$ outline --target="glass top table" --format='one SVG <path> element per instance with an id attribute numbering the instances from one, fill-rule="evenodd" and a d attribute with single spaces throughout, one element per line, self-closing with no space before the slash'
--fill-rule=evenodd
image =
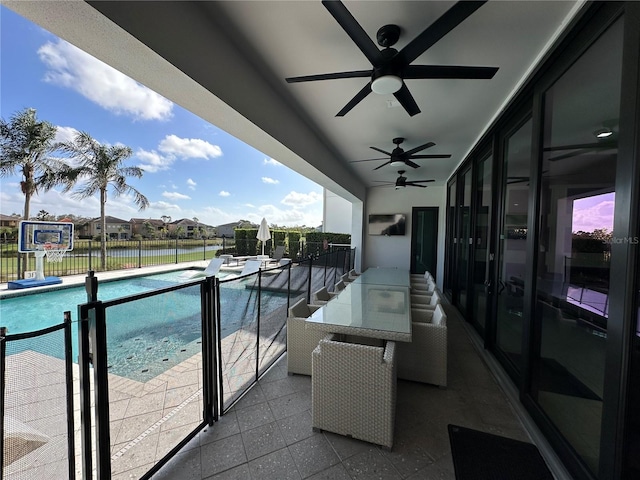
<path id="1" fill-rule="evenodd" d="M 405 269 L 389 268 L 369 268 L 350 283 L 361 284 L 391 285 L 408 287 L 410 286 L 410 276 L 409 271 Z"/>
<path id="2" fill-rule="evenodd" d="M 353 281 L 333 299 L 312 314 L 307 320 L 307 328 L 325 331 L 329 333 L 338 333 L 390 340 L 411 342 L 411 323 L 409 287 L 401 285 L 373 283 L 368 283 Z M 376 281 L 383 281 L 383 277 L 375 276 Z M 405 276 L 409 278 L 408 272 L 404 271 Z"/>

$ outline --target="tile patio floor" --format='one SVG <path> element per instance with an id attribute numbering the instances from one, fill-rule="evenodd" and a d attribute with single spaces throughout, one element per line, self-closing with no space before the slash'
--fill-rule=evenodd
<path id="1" fill-rule="evenodd" d="M 526 441 L 531 441 L 505 395 L 474 347 L 456 311 L 447 304 L 449 349 L 449 384 L 446 389 L 399 380 L 398 388 L 395 442 L 391 452 L 367 443 L 326 432 L 313 432 L 311 425 L 311 377 L 286 375 L 286 355 L 215 425 L 202 431 L 154 476 L 153 480 L 218 480 L 354 479 L 454 479 L 447 426 L 451 423 Z"/>

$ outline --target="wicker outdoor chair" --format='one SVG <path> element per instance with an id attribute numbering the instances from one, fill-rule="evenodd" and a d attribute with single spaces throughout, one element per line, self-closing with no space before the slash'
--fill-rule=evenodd
<path id="1" fill-rule="evenodd" d="M 419 285 L 424 284 L 429 280 L 435 283 L 435 279 L 433 277 L 430 272 L 427 271 L 423 274 L 410 274 L 410 282 L 412 286 L 415 285 Z"/>
<path id="2" fill-rule="evenodd" d="M 397 352 L 398 356 L 398 378 L 441 386 L 447 386 L 447 333 L 446 316 L 441 305 L 437 305 L 433 311 L 412 309 L 412 342 L 398 342 Z"/>
<path id="3" fill-rule="evenodd" d="M 335 284 L 334 291 L 338 293 L 346 288 L 346 285 L 344 281 L 340 280 Z"/>
<path id="4" fill-rule="evenodd" d="M 312 297 L 311 300 L 313 305 L 324 305 L 333 298 L 339 294 L 336 292 L 328 292 L 327 287 L 321 287 L 320 289 L 312 293 Z"/>
<path id="5" fill-rule="evenodd" d="M 411 309 L 423 309 L 434 310 L 436 306 L 441 303 L 441 297 L 439 293 L 435 290 L 429 295 L 417 295 L 415 294 L 411 295 Z"/>
<path id="6" fill-rule="evenodd" d="M 304 297 L 295 304 L 289 308 L 287 323 L 287 352 L 288 374 L 296 374 L 311 375 L 311 353 L 326 334 L 327 333 L 307 328 L 305 319 L 307 318 L 321 306 L 317 305 L 308 305 Z"/>
<path id="7" fill-rule="evenodd" d="M 434 281 L 430 279 L 426 279 L 426 282 L 411 283 L 410 289 L 412 293 L 423 294 L 430 294 L 435 291 L 437 287 Z"/>
<path id="8" fill-rule="evenodd" d="M 384 346 L 374 346 L 342 341 L 341 335 L 331 334 L 321 340 L 312 355 L 312 425 L 315 430 L 324 430 L 352 437 L 391 449 L 393 444 L 396 402 L 396 342 L 386 341 Z"/>

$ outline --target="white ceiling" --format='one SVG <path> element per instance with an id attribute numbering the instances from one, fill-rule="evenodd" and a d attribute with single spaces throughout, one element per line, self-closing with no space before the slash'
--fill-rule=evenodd
<path id="1" fill-rule="evenodd" d="M 407 169 L 408 180 L 430 178 L 442 185 L 466 155 L 564 27 L 583 5 L 581 1 L 513 1 L 491 0 L 420 56 L 413 64 L 467 65 L 500 67 L 492 80 L 407 80 L 408 87 L 422 112 L 411 118 L 401 106 L 388 106 L 393 97 L 371 94 L 341 119 L 334 115 L 367 83 L 368 79 L 347 79 L 287 84 L 284 77 L 370 69 L 370 63 L 319 1 L 131 2 L 89 2 L 95 8 L 142 43 L 120 38 L 124 33 L 83 2 L 36 2 L 4 0 L 4 4 L 197 114 L 340 195 L 364 198 L 364 187 L 397 178 L 397 169 L 390 166 L 372 171 L 387 160 L 354 163 L 350 161 L 381 157 L 371 146 L 391 152 L 393 137 L 405 137 L 404 150 L 429 142 L 437 144 L 423 154 L 452 154 L 450 159 L 415 160 L 422 166 L 417 170 Z M 344 1 L 346 7 L 374 41 L 377 29 L 392 22 L 402 28 L 398 51 L 453 5 L 452 1 L 413 1 Z M 176 70 L 172 71 L 155 59 L 155 55 Z M 214 94 L 209 99 L 202 92 Z"/>

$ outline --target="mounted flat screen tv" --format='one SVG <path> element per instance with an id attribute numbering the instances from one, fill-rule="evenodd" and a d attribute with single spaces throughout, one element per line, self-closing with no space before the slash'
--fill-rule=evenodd
<path id="1" fill-rule="evenodd" d="M 405 235 L 406 218 L 405 214 L 369 214 L 368 231 L 368 235 L 381 235 L 385 236 L 400 235 Z"/>

